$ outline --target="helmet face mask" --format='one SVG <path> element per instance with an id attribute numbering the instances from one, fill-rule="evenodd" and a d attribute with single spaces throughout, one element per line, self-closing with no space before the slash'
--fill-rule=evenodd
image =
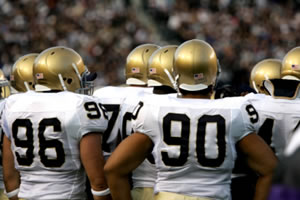
<path id="1" fill-rule="evenodd" d="M 12 71 L 10 78 L 11 82 L 11 86 L 15 89 L 20 92 L 25 92 L 29 90 L 34 90 L 34 84 L 33 69 L 33 65 L 35 58 L 39 55 L 36 53 L 30 53 L 32 54 L 27 54 L 21 57 L 14 63 Z"/>
<path id="2" fill-rule="evenodd" d="M 179 88 L 187 91 L 197 91 L 206 89 L 210 86 L 214 86 L 216 82 L 217 77 L 220 72 L 220 67 L 214 50 L 207 42 L 200 40 L 194 39 L 185 42 L 178 47 L 175 53 L 174 62 L 174 67 L 176 76 L 177 84 Z"/>
<path id="3" fill-rule="evenodd" d="M 126 62 L 125 77 L 126 75 L 126 84 L 129 85 L 147 85 L 147 67 L 149 59 L 153 52 L 160 48 L 160 47 L 154 44 L 144 44 L 138 46 L 131 51 L 127 57 Z"/>
<path id="4" fill-rule="evenodd" d="M 9 82 L 7 81 L 2 81 L 1 79 L 0 84 L 0 99 L 3 99 L 9 96 L 11 93 L 9 85 Z"/>
<path id="5" fill-rule="evenodd" d="M 279 79 L 281 75 L 280 76 L 281 70 L 281 61 L 278 59 L 265 59 L 256 64 L 253 68 L 251 72 L 250 79 L 250 85 L 257 93 L 268 94 L 270 93 L 264 88 L 263 81 L 271 79 Z"/>
<path id="6" fill-rule="evenodd" d="M 36 91 L 42 91 L 57 90 L 59 91 L 66 90 L 74 92 L 82 91 L 82 89 L 86 89 L 82 82 L 84 75 L 88 72 L 86 66 L 85 66 L 81 57 L 77 52 L 70 48 L 65 47 L 61 46 L 49 48 L 39 54 L 39 56 L 35 59 L 33 72 L 35 76 L 36 87 Z"/>
<path id="7" fill-rule="evenodd" d="M 83 73 L 81 77 L 81 87 L 75 91 L 80 94 L 92 95 L 94 91 L 94 84 L 93 80 L 97 77 L 97 74 L 95 73 L 91 73 L 87 70 L 84 72 Z"/>

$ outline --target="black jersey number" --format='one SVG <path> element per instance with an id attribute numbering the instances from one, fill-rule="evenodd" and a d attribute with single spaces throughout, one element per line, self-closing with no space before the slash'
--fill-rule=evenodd
<path id="1" fill-rule="evenodd" d="M 110 147 L 107 143 L 107 141 L 116 122 L 119 115 L 120 109 L 120 105 L 118 104 L 102 104 L 102 105 L 105 109 L 108 112 L 106 113 L 111 113 L 111 115 L 108 121 L 108 126 L 105 132 L 104 132 L 102 144 L 104 145 L 102 147 L 104 151 L 108 152 L 112 152 L 111 148 Z"/>
<path id="2" fill-rule="evenodd" d="M 250 104 L 246 106 L 246 110 L 248 114 L 250 117 L 250 119 L 251 123 L 255 123 L 258 122 L 259 118 L 259 116 L 255 108 Z"/>
<path id="3" fill-rule="evenodd" d="M 44 134 L 47 126 L 52 126 L 54 132 L 61 132 L 61 122 L 56 118 L 47 118 L 41 120 L 39 124 L 38 130 L 39 146 L 39 151 L 38 151 L 40 158 L 41 163 L 46 167 L 58 167 L 62 166 L 65 161 L 65 154 L 62 142 L 56 139 L 47 140 Z M 12 133 L 14 140 L 15 146 L 27 149 L 25 155 L 21 155 L 17 152 L 15 152 L 16 157 L 19 164 L 25 166 L 29 166 L 33 163 L 34 157 L 33 151 L 34 150 L 33 126 L 30 119 L 16 119 L 12 125 Z M 56 152 L 57 157 L 54 159 L 49 159 L 46 154 L 46 148 L 54 148 Z M 25 133 L 27 140 L 20 140 L 18 136 L 19 128 L 25 128 Z"/>
<path id="4" fill-rule="evenodd" d="M 121 138 L 124 139 L 128 136 L 133 133 L 133 132 L 132 128 L 128 134 L 127 131 L 127 122 L 131 122 L 133 120 L 137 119 L 139 113 L 144 104 L 141 100 L 136 107 L 134 109 L 132 113 L 130 112 L 126 112 L 123 117 L 121 133 Z M 155 164 L 154 158 L 152 154 L 149 154 L 147 157 L 147 159 L 150 163 Z"/>
<path id="5" fill-rule="evenodd" d="M 136 107 L 134 109 L 132 113 L 130 112 L 126 112 L 123 117 L 122 128 L 122 139 L 124 139 L 133 132 L 131 129 L 130 133 L 127 133 L 127 124 L 128 120 L 130 122 L 133 120 L 131 119 L 136 119 L 140 111 L 144 104 L 144 103 L 140 101 Z"/>
<path id="6" fill-rule="evenodd" d="M 271 147 L 273 131 L 274 121 L 274 119 L 268 118 L 266 118 L 266 119 L 260 128 L 259 127 L 258 135 L 262 137 L 266 143 L 267 144 L 270 146 L 274 153 L 275 151 L 276 150 L 272 147 Z"/>
<path id="7" fill-rule="evenodd" d="M 224 162 L 225 158 L 226 151 L 225 128 L 225 120 L 222 116 L 218 115 L 208 116 L 210 115 L 205 115 L 199 118 L 196 136 L 196 151 L 198 163 L 203 166 L 208 167 L 218 167 Z M 164 117 L 163 122 L 163 130 L 164 142 L 168 145 L 176 145 L 180 147 L 180 155 L 176 158 L 169 158 L 168 152 L 162 151 L 161 153 L 163 162 L 169 166 L 182 166 L 187 162 L 188 158 L 189 150 L 190 128 L 190 119 L 187 115 L 183 114 L 179 114 L 169 113 Z M 216 123 L 217 127 L 216 133 L 216 144 L 218 148 L 218 154 L 217 158 L 207 158 L 205 155 L 205 143 L 206 127 L 207 123 Z M 177 137 L 171 135 L 172 122 L 177 122 L 181 123 L 181 132 L 180 137 L 176 136 Z"/>

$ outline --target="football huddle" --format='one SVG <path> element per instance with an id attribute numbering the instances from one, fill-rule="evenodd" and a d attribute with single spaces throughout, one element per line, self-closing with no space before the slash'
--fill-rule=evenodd
<path id="1" fill-rule="evenodd" d="M 217 86 L 219 77 L 222 73 L 222 68 L 214 48 L 206 41 L 198 39 L 190 39 L 178 45 L 161 46 L 151 43 L 146 43 L 136 46 L 127 55 L 125 69 L 125 83 L 119 86 L 107 86 L 94 89 L 94 82 L 100 75 L 88 70 L 81 55 L 73 49 L 65 46 L 56 46 L 48 48 L 40 53 L 30 53 L 22 56 L 15 61 L 9 81 L 0 70 L 1 88 L 1 132 L 2 136 L 1 199 L 44 200 L 88 199 L 103 200 L 242 200 L 248 199 L 263 200 L 300 199 L 298 171 L 300 139 L 300 110 L 297 106 L 300 102 L 299 98 L 300 76 L 300 47 L 296 47 L 287 52 L 282 60 L 269 58 L 259 61 L 252 69 L 250 79 L 251 90 L 239 91 L 231 86 Z"/>

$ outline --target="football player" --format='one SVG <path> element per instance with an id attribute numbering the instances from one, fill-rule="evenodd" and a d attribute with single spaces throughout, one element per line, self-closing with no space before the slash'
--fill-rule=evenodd
<path id="1" fill-rule="evenodd" d="M 95 91 L 94 96 L 100 98 L 109 115 L 109 122 L 108 129 L 104 132 L 103 149 L 107 158 L 111 153 L 122 140 L 127 137 L 127 128 L 131 134 L 131 125 L 129 124 L 131 120 L 133 110 L 140 100 L 145 93 L 151 93 L 153 89 L 147 87 L 147 68 L 148 62 L 152 54 L 161 47 L 154 44 L 143 44 L 138 46 L 131 51 L 127 57 L 125 70 L 126 86 L 124 87 L 115 87 L 111 86 L 105 87 Z M 148 200 L 148 189 L 144 189 L 146 190 L 135 192 L 139 194 L 132 194 L 139 199 Z M 149 178 L 152 181 L 152 176 L 151 175 L 154 170 L 150 170 L 146 173 L 149 174 L 147 179 L 143 181 L 149 182 Z M 127 97 L 131 97 L 132 101 L 127 101 L 125 108 L 124 106 L 124 102 Z M 153 190 L 149 194 L 153 196 Z M 145 177 L 147 175 L 141 174 Z M 132 178 L 135 179 L 136 175 Z M 121 115 L 121 110 L 123 111 Z"/>
<path id="2" fill-rule="evenodd" d="M 10 94 L 10 90 L 9 83 L 4 74 L 2 70 L 0 70 L 0 113 L 1 113 L 4 107 L 5 102 L 5 98 L 9 96 Z M 0 126 L 0 143 L 1 147 L 0 154 L 1 159 L 0 170 L 0 199 L 2 200 L 6 200 L 8 199 L 4 192 L 3 172 L 2 167 L 2 148 L 3 138 L 2 129 Z"/>
<path id="3" fill-rule="evenodd" d="M 2 116 L 2 126 L 5 134 L 3 144 L 3 170 L 5 187 L 8 196 L 11 200 L 19 198 L 30 199 L 85 199 L 85 172 L 91 183 L 91 191 L 95 200 L 109 200 L 109 190 L 105 181 L 103 170 L 104 161 L 101 148 L 101 135 L 107 127 L 106 115 L 93 97 L 74 93 L 82 88 L 86 88 L 86 81 L 87 70 L 80 55 L 72 49 L 61 46 L 45 49 L 35 60 L 33 71 L 36 92 L 32 91 L 12 95 L 7 98 Z"/>
<path id="4" fill-rule="evenodd" d="M 16 90 L 14 93 L 21 92 L 25 92 L 30 90 L 34 90 L 33 66 L 35 58 L 39 55 L 36 53 L 31 53 L 25 55 L 21 57 L 14 63 L 10 77 L 10 81 L 12 88 Z"/>
<path id="5" fill-rule="evenodd" d="M 135 95 L 127 97 L 122 104 L 120 114 L 121 118 L 120 122 L 121 132 L 124 138 L 132 134 L 132 120 L 136 118 L 136 114 L 142 105 L 138 103 L 144 98 L 150 98 L 149 96 L 161 95 L 166 94 L 176 94 L 174 83 L 173 68 L 173 60 L 175 51 L 178 46 L 172 45 L 168 45 L 158 49 L 153 53 L 149 59 L 148 66 L 148 79 L 147 83 L 149 87 L 153 87 L 153 93 L 145 93 L 142 95 Z M 153 157 L 150 153 L 146 160 L 133 171 L 131 176 L 133 188 L 131 191 L 131 195 L 133 200 L 154 200 L 154 194 L 153 189 L 155 184 L 156 178 L 156 171 Z"/>
<path id="6" fill-rule="evenodd" d="M 246 97 L 255 107 L 260 116 L 259 127 L 258 133 L 271 147 L 277 156 L 281 155 L 286 146 L 289 142 L 292 135 L 299 125 L 300 117 L 299 113 L 300 111 L 299 106 L 300 101 L 299 96 L 300 64 L 300 47 L 296 47 L 287 53 L 282 61 L 282 64 L 277 64 L 280 68 L 280 77 L 278 77 L 278 71 L 276 68 L 272 73 L 270 69 L 269 75 L 271 73 L 275 74 L 274 78 L 270 78 L 263 81 L 263 91 L 265 91 L 271 95 L 253 94 L 246 95 Z"/>
<path id="7" fill-rule="evenodd" d="M 245 162 L 243 154 L 239 150 L 237 153 L 238 156 L 233 170 L 231 188 L 232 200 L 237 200 L 241 199 L 248 200 L 252 200 L 255 193 L 255 187 L 257 179 L 257 174 L 248 167 L 246 162 Z M 249 93 L 251 94 L 245 97 L 251 100 L 258 99 L 262 100 L 269 95 L 268 91 L 263 87 L 263 81 L 271 79 L 279 79 L 281 75 L 281 60 L 277 59 L 269 58 L 271 59 L 265 59 L 259 62 L 255 65 L 251 71 L 250 78 L 250 86 L 259 94 Z M 257 101 L 255 101 L 252 103 L 257 110 L 259 114 L 260 118 L 263 123 L 267 116 L 264 112 L 262 113 L 258 110 L 257 106 L 259 107 L 261 106 L 256 105 Z M 265 132 L 265 128 L 259 131 L 259 134 L 266 134 L 271 131 Z"/>
<path id="8" fill-rule="evenodd" d="M 120 107 L 125 98 L 129 95 L 134 95 L 138 93 L 142 93 L 142 94 L 146 91 L 151 92 L 152 88 L 147 88 L 147 64 L 149 59 L 153 52 L 159 48 L 159 46 L 152 44 L 143 44 L 138 46 L 131 51 L 127 57 L 126 62 L 125 70 L 126 86 L 122 87 L 118 86 L 110 86 L 104 87 L 99 89 L 94 92 L 93 96 L 98 97 L 101 101 L 102 106 L 104 106 L 108 114 L 109 121 L 107 130 L 104 132 L 103 143 L 103 149 L 106 160 L 112 152 L 120 142 L 123 138 L 119 127 L 120 121 L 119 111 L 120 113 Z"/>
<path id="9" fill-rule="evenodd" d="M 263 85 L 264 89 L 271 96 L 250 94 L 246 96 L 255 107 L 260 116 L 259 128 L 257 132 L 273 150 L 279 159 L 283 154 L 284 150 L 291 140 L 291 138 L 295 131 L 299 126 L 300 117 L 299 112 L 300 112 L 299 105 L 300 101 L 299 96 L 300 65 L 300 47 L 296 47 L 289 51 L 282 60 L 280 71 L 280 78 L 276 78 L 264 80 Z"/>
<path id="10" fill-rule="evenodd" d="M 143 102 L 143 107 L 136 111 L 137 118 L 134 123 L 135 133 L 123 140 L 110 157 L 105 166 L 106 175 L 113 199 L 120 199 L 124 200 L 131 199 L 129 185 L 127 177 L 129 173 L 139 165 L 151 151 L 154 155 L 157 174 L 155 188 L 156 200 L 166 199 L 170 200 L 191 199 L 230 199 L 230 177 L 236 155 L 235 144 L 237 144 L 247 156 L 248 164 L 261 175 L 257 185 L 256 199 L 265 199 L 268 193 L 272 171 L 276 163 L 276 158 L 271 150 L 254 131 L 259 117 L 253 106 L 243 98 L 239 97 L 216 100 L 209 100 L 218 74 L 218 64 L 216 55 L 213 48 L 206 42 L 194 39 L 180 45 L 175 52 L 174 63 L 175 71 L 178 76 L 177 83 L 181 96 L 161 95 Z"/>

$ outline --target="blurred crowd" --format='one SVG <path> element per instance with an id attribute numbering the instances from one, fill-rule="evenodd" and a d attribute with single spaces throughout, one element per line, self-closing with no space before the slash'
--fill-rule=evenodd
<path id="1" fill-rule="evenodd" d="M 99 75 L 95 86 L 116 85 L 124 83 L 124 66 L 128 53 L 136 46 L 143 43 L 154 43 L 159 45 L 170 44 L 179 44 L 187 40 L 194 38 L 202 39 L 210 43 L 216 50 L 222 69 L 221 81 L 234 84 L 248 84 L 250 69 L 259 61 L 266 58 L 277 58 L 282 59 L 286 52 L 296 46 L 300 45 L 300 21 L 299 2 L 290 0 L 286 1 L 274 0 L 193 0 L 186 1 L 176 0 L 144 0 L 139 2 L 140 7 L 136 7 L 137 0 L 65 0 L 61 1 L 57 0 L 0 0 L 0 66 L 8 77 L 12 66 L 18 57 L 28 53 L 39 52 L 51 46 L 62 45 L 75 49 L 83 58 L 90 71 L 97 71 Z M 147 23 L 150 19 L 155 23 Z M 140 12 L 146 17 L 141 18 Z"/>
<path id="2" fill-rule="evenodd" d="M 223 71 L 221 79 L 224 82 L 236 84 L 248 84 L 249 74 L 254 65 L 263 59 L 270 58 L 275 58 L 282 59 L 286 52 L 300 44 L 300 12 L 300 1 L 260 0 L 192 0 L 188 1 L 170 0 L 144 0 L 144 8 L 150 12 L 156 22 L 160 24 L 160 29 L 162 33 L 167 33 L 166 37 L 173 40 L 182 42 L 194 38 L 202 39 L 210 43 L 216 50 Z"/>
<path id="3" fill-rule="evenodd" d="M 15 60 L 25 54 L 34 52 L 38 53 L 47 48 L 53 46 L 62 45 L 70 47 L 77 51 L 83 58 L 90 71 L 97 71 L 99 74 L 96 85 L 120 84 L 125 80 L 123 67 L 125 63 L 127 55 L 133 48 L 139 44 L 152 41 L 151 34 L 148 29 L 141 24 L 137 18 L 135 13 L 126 1 L 92 0 L 78 0 L 74 1 L 66 0 L 62 1 L 54 0 L 47 0 L 43 1 L 35 0 L 0 0 L 0 66 L 8 75 Z"/>

